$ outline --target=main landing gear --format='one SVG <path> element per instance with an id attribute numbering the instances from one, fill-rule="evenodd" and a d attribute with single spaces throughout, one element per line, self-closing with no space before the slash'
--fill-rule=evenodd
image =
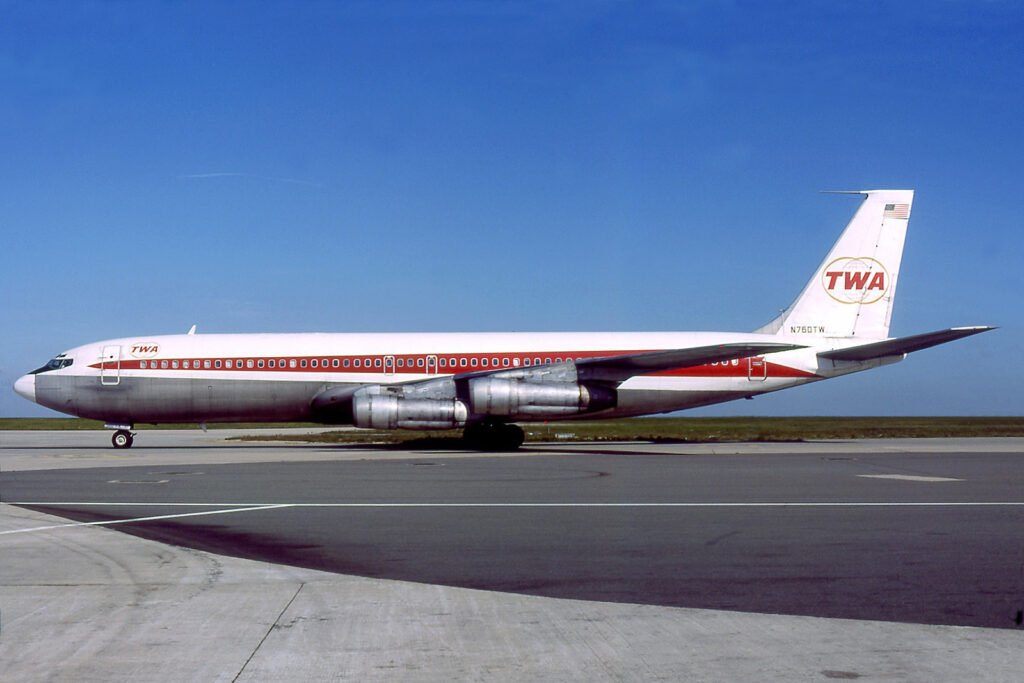
<path id="1" fill-rule="evenodd" d="M 133 443 L 133 435 L 130 431 L 123 429 L 119 429 L 112 434 L 112 444 L 114 448 L 130 448 Z"/>
<path id="2" fill-rule="evenodd" d="M 472 424 L 464 429 L 463 440 L 469 447 L 480 450 L 493 452 L 508 451 L 515 451 L 521 446 L 525 438 L 523 430 L 517 425 L 488 420 Z"/>

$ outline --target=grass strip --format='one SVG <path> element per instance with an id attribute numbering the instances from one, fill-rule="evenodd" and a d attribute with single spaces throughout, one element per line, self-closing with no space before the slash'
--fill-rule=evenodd
<path id="1" fill-rule="evenodd" d="M 568 441 L 634 441 L 700 443 L 729 442 L 790 442 L 841 439 L 896 438 L 1024 437 L 1024 417 L 799 417 L 673 418 L 639 418 L 588 422 L 522 423 L 528 442 Z M 346 444 L 375 443 L 407 444 L 452 441 L 461 438 L 460 430 L 430 431 L 400 430 L 391 431 L 346 429 L 299 435 L 253 434 L 236 439 L 264 441 L 293 441 Z"/>

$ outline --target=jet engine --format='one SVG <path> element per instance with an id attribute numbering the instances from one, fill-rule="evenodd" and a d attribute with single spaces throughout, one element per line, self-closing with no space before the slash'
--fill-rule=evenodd
<path id="1" fill-rule="evenodd" d="M 469 399 L 473 414 L 507 417 L 552 418 L 599 410 L 614 406 L 616 402 L 615 391 L 601 387 L 565 382 L 533 382 L 497 377 L 483 377 L 469 381 Z"/>
<path id="2" fill-rule="evenodd" d="M 446 399 L 407 398 L 390 394 L 357 393 L 352 399 L 353 424 L 358 427 L 382 429 L 447 429 L 461 427 L 466 424 L 468 413 L 465 404 L 458 400 Z"/>

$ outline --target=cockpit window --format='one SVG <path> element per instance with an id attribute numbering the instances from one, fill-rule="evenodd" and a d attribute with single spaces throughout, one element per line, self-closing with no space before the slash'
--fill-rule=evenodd
<path id="1" fill-rule="evenodd" d="M 61 354 L 51 360 L 45 365 L 28 374 L 38 374 L 50 371 L 62 369 L 70 366 L 74 363 L 74 358 L 68 358 Z"/>

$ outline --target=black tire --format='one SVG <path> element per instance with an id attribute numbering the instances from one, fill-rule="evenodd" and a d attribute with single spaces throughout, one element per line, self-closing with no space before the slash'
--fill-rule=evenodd
<path id="1" fill-rule="evenodd" d="M 133 441 L 133 436 L 128 430 L 117 430 L 112 436 L 112 444 L 114 448 L 131 448 Z"/>
<path id="2" fill-rule="evenodd" d="M 490 452 L 498 452 L 515 451 L 521 446 L 525 439 L 525 435 L 522 429 L 516 425 L 497 422 L 486 421 L 473 424 L 467 427 L 464 432 L 463 439 L 468 447 L 478 450 Z"/>
<path id="3" fill-rule="evenodd" d="M 503 436 L 504 448 L 501 450 L 513 451 L 517 450 L 523 443 L 525 439 L 525 433 L 519 426 L 512 424 L 507 424 L 503 426 Z"/>

